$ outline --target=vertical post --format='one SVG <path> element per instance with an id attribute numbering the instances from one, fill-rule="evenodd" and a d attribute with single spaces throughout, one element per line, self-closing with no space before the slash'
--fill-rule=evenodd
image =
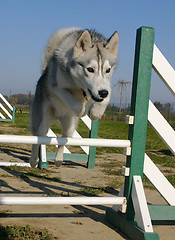
<path id="1" fill-rule="evenodd" d="M 95 166 L 96 149 L 96 147 L 89 147 L 89 153 L 87 165 L 88 169 L 93 169 Z M 99 120 L 95 120 L 97 121 L 92 121 L 91 124 L 91 128 L 89 136 L 89 138 L 97 138 L 98 134 L 98 132 Z"/>
<path id="2" fill-rule="evenodd" d="M 12 123 L 16 122 L 15 121 L 15 116 L 16 108 L 17 107 L 13 106 L 12 117 Z"/>
<path id="3" fill-rule="evenodd" d="M 142 27 L 137 30 L 136 44 L 135 55 L 134 67 L 133 80 L 132 91 L 131 108 L 130 115 L 134 116 L 134 124 L 129 126 L 129 135 L 128 137 L 131 142 L 131 156 L 127 157 L 126 167 L 130 167 L 130 175 L 125 177 L 124 195 L 127 199 L 127 207 L 126 214 L 122 214 L 121 212 L 117 212 L 113 209 L 107 209 L 106 216 L 107 220 L 112 224 L 117 227 L 125 234 L 131 239 L 136 240 L 148 240 L 152 239 L 159 240 L 158 234 L 154 232 L 146 232 L 137 226 L 134 219 L 135 213 L 132 201 L 132 193 L 133 177 L 137 175 L 141 178 L 143 178 L 143 171 L 145 148 L 147 128 L 148 109 L 150 90 L 150 84 L 152 68 L 153 45 L 154 43 L 154 28 Z"/>
<path id="4" fill-rule="evenodd" d="M 49 165 L 48 161 L 47 163 L 46 150 L 46 145 L 43 145 L 43 144 L 39 146 L 39 150 L 38 155 L 39 153 L 39 159 L 38 168 L 41 169 L 48 169 Z"/>
<path id="5" fill-rule="evenodd" d="M 147 128 L 148 109 L 150 92 L 150 87 L 152 67 L 152 62 L 154 39 L 154 28 L 142 27 L 137 30 L 136 44 L 135 55 L 134 67 L 133 80 L 132 91 L 131 108 L 130 115 L 134 117 L 134 124 L 129 126 L 129 134 L 128 138 L 131 140 L 132 146 L 131 156 L 128 156 L 127 159 L 126 166 L 130 168 L 130 175 L 125 178 L 125 182 L 124 195 L 127 199 L 127 208 L 126 217 L 128 221 L 133 221 L 135 215 L 131 197 L 131 192 L 133 177 L 135 175 L 139 175 L 143 179 L 143 170 L 145 149 Z"/>
<path id="6" fill-rule="evenodd" d="M 114 120 L 113 115 L 114 117 L 114 104 L 112 104 L 112 122 Z"/>

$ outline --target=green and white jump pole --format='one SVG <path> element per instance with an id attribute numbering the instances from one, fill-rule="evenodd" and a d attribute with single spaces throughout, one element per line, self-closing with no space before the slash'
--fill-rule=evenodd
<path id="1" fill-rule="evenodd" d="M 85 153 L 71 153 L 64 145 L 63 161 L 67 161 L 86 162 L 87 164 L 87 168 L 92 170 L 95 166 L 96 151 L 96 147 L 88 145 L 85 146 L 81 145 L 77 145 L 81 147 L 84 152 Z M 38 165 L 40 169 L 46 168 L 47 169 L 49 167 L 48 160 L 54 160 L 56 155 L 56 152 L 46 152 L 46 147 L 45 145 L 41 145 L 39 151 L 39 165 Z M 97 138 L 98 134 L 98 132 L 99 120 L 93 121 L 86 115 L 87 116 L 82 117 L 81 119 L 88 128 L 89 130 L 89 140 L 91 143 L 90 139 Z M 47 134 L 48 137 L 56 137 L 55 133 L 50 129 L 49 130 Z M 73 138 L 77 138 L 82 139 L 79 133 L 75 130 L 73 134 Z M 54 145 L 58 148 L 58 143 Z"/>
<path id="2" fill-rule="evenodd" d="M 126 167 L 129 173 L 125 178 L 123 190 L 121 195 L 127 198 L 127 206 L 126 213 L 121 213 L 118 209 L 112 208 L 108 208 L 106 214 L 107 220 L 130 238 L 134 240 L 148 240 L 152 239 L 156 240 L 159 239 L 158 234 L 153 231 L 150 215 L 142 184 L 144 164 L 146 139 L 147 129 L 148 113 L 150 89 L 152 66 L 154 39 L 155 32 L 153 28 L 146 27 L 142 27 L 137 30 L 135 53 L 133 80 L 132 91 L 131 108 L 130 115 L 134 116 L 133 123 L 129 127 L 129 134 L 128 138 L 131 142 L 131 155 L 127 156 Z"/>
<path id="3" fill-rule="evenodd" d="M 15 121 L 15 113 L 16 109 L 14 105 L 13 108 L 8 101 L 4 98 L 2 94 L 0 94 L 0 100 L 5 104 L 0 103 L 0 121 L 5 122 L 10 122 L 14 123 Z"/>

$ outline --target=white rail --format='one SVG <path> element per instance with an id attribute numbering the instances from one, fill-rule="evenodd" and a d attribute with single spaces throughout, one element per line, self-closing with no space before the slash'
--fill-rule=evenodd
<path id="1" fill-rule="evenodd" d="M 166 86 L 167 86 L 174 96 L 175 96 L 175 72 L 173 68 L 166 59 L 154 43 L 153 59 L 153 63 L 152 61 L 153 68 L 160 78 L 162 79 Z"/>
<path id="2" fill-rule="evenodd" d="M 2 113 L 0 111 L 0 116 L 2 119 L 6 119 Z"/>
<path id="3" fill-rule="evenodd" d="M 30 164 L 31 163 L 19 162 L 1 162 L 0 160 L 0 166 L 5 166 L 5 167 L 9 166 L 13 166 L 26 167 L 31 167 Z"/>
<path id="4" fill-rule="evenodd" d="M 0 205 L 114 205 L 121 205 L 126 204 L 126 198 L 124 197 L 0 197 Z"/>
<path id="5" fill-rule="evenodd" d="M 129 140 L 123 140 L 103 139 L 98 139 L 80 138 L 82 139 L 76 138 L 67 138 L 59 137 L 61 138 L 55 137 L 51 137 L 33 136 L 29 136 L 11 135 L 0 135 L 0 143 L 8 143 L 27 144 L 37 144 L 54 145 L 59 144 L 57 145 L 76 146 L 87 146 L 106 147 L 122 147 L 120 148 L 130 147 L 131 145 L 131 141 Z"/>
<path id="6" fill-rule="evenodd" d="M 169 148 L 174 155 L 175 155 L 175 132 L 174 130 L 166 120 L 161 114 L 151 101 L 149 101 L 149 108 L 148 115 L 148 119 L 150 123 L 153 128 L 162 139 L 164 142 Z"/>
<path id="7" fill-rule="evenodd" d="M 145 154 L 144 165 L 144 173 L 146 176 L 156 188 L 159 192 L 164 198 L 168 203 L 169 205 L 174 206 L 175 206 L 175 189 L 167 179 L 157 167 L 151 160 L 148 156 L 149 155 Z"/>

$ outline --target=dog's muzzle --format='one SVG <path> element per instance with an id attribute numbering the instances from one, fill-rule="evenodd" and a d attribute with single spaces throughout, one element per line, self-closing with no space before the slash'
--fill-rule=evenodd
<path id="1" fill-rule="evenodd" d="M 102 102 L 104 99 L 105 98 L 108 96 L 108 91 L 106 90 L 102 90 L 98 91 L 98 93 L 101 98 L 98 98 L 93 95 L 90 89 L 88 89 L 88 90 L 90 94 L 92 99 L 97 102 Z"/>
<path id="2" fill-rule="evenodd" d="M 98 92 L 100 97 L 104 99 L 105 98 L 108 96 L 108 91 L 106 90 L 101 90 Z"/>

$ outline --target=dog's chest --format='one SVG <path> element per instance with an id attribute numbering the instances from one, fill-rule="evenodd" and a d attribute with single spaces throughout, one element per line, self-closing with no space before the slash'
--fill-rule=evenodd
<path id="1" fill-rule="evenodd" d="M 81 90 L 77 89 L 68 89 L 68 90 L 76 100 L 77 100 L 81 103 L 83 104 L 84 103 L 88 101 L 89 100 L 86 94 L 84 93 L 86 92 L 84 92 L 80 89 Z"/>

